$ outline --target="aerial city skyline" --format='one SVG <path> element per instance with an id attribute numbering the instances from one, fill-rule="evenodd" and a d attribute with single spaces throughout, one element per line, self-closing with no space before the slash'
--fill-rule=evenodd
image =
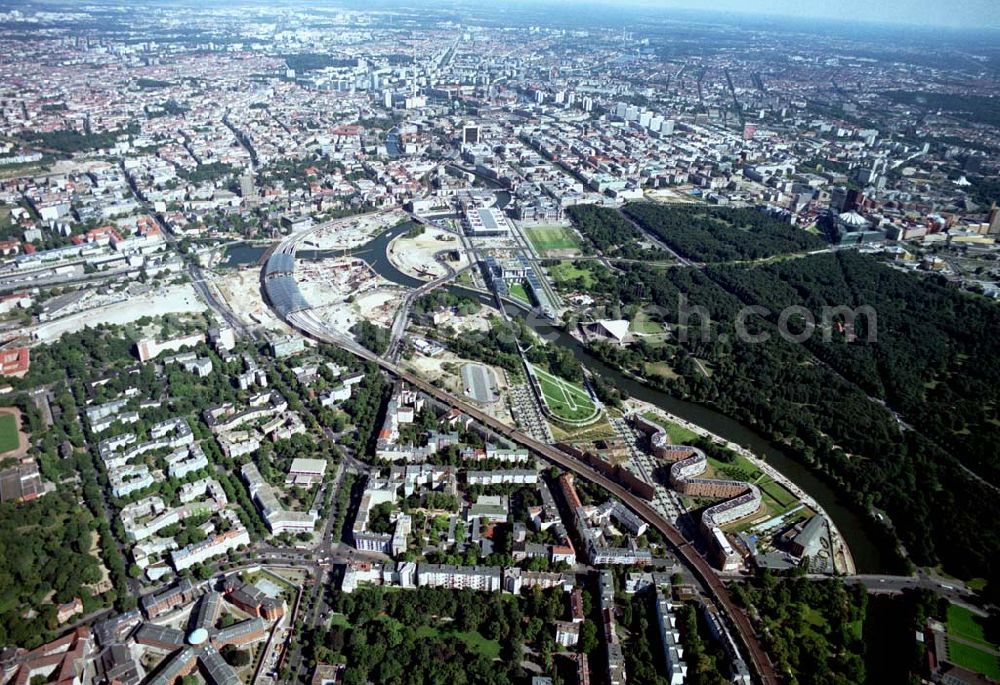
<path id="1" fill-rule="evenodd" d="M 313 3 L 249 0 L 204 3 L 32 0 L 0 3 L 0 685 L 627 685 L 986 685 L 1000 683 L 1000 420 L 1000 35 L 989 2 L 671 2 Z"/>
<path id="2" fill-rule="evenodd" d="M 835 5 L 817 0 L 767 0 L 724 0 L 713 2 L 710 6 L 688 0 L 628 0 L 624 3 L 614 3 L 615 6 L 628 6 L 650 11 L 663 11 L 682 10 L 723 13 L 727 12 L 750 16 L 757 15 L 814 19 L 835 19 L 844 27 L 857 23 L 880 23 L 892 25 L 912 25 L 932 28 L 951 27 L 970 29 L 996 28 L 1000 26 L 995 11 L 995 5 L 988 0 L 964 0 L 946 5 L 930 0 L 885 0 L 875 3 L 858 0 L 846 0 Z M 570 8 L 575 4 L 569 0 L 550 0 L 535 3 L 541 6 L 548 4 Z M 610 4 L 599 1 L 593 4 Z"/>

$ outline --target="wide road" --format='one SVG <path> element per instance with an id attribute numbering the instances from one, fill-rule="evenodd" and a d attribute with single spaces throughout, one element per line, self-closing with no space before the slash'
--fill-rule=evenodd
<path id="1" fill-rule="evenodd" d="M 672 544 L 692 569 L 734 626 L 759 682 L 765 685 L 777 685 L 778 677 L 747 616 L 734 602 L 727 588 L 705 559 L 685 540 L 681 533 L 647 502 L 629 491 L 619 484 L 564 452 L 515 429 L 462 400 L 369 351 L 345 335 L 331 331 L 307 310 L 294 313 L 285 318 L 287 323 L 309 337 L 321 342 L 337 345 L 368 361 L 375 363 L 387 372 L 440 401 L 458 409 L 478 422 L 582 478 L 604 487 L 646 520 Z"/>

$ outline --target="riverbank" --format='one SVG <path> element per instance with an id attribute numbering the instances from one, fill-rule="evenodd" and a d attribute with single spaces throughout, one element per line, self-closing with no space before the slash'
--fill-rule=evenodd
<path id="1" fill-rule="evenodd" d="M 631 398 L 623 402 L 628 411 L 643 415 L 652 413 L 683 428 L 723 446 L 746 459 L 778 483 L 787 489 L 804 504 L 827 520 L 830 528 L 833 551 L 832 556 L 835 572 L 847 575 L 855 575 L 857 571 L 849 546 L 833 520 L 827 513 L 822 505 L 777 469 L 749 450 L 720 436 L 715 434 L 700 426 L 662 409 L 654 404 Z"/>
<path id="2" fill-rule="evenodd" d="M 452 251 L 458 252 L 459 259 L 449 263 L 450 267 L 457 271 L 469 266 L 468 258 L 461 243 L 455 234 L 433 227 L 425 227 L 423 233 L 411 238 L 407 232 L 397 236 L 390 241 L 387 247 L 387 257 L 392 266 L 409 277 L 429 282 L 445 276 L 449 273 L 449 269 L 439 258 Z"/>
<path id="3" fill-rule="evenodd" d="M 787 455 L 782 449 L 747 426 L 711 407 L 684 400 L 649 386 L 598 359 L 581 342 L 565 331 L 531 314 L 529 306 L 505 300 L 505 308 L 512 314 L 524 317 L 525 323 L 548 342 L 569 348 L 587 370 L 600 376 L 609 384 L 622 390 L 630 397 L 647 403 L 668 414 L 690 423 L 748 452 L 781 474 L 783 481 L 794 483 L 796 492 L 808 493 L 809 500 L 816 503 L 816 509 L 824 512 L 850 556 L 850 562 L 843 562 L 862 573 L 896 573 L 902 571 L 898 560 L 891 551 L 886 531 L 847 502 L 840 492 L 811 468 Z M 424 282 L 408 276 L 393 265 L 387 255 L 387 245 L 399 232 L 389 230 L 354 253 L 366 260 L 378 274 L 392 282 L 412 288 L 420 287 Z M 452 284 L 446 288 L 455 294 L 475 298 L 487 306 L 496 307 L 495 300 L 491 294 L 481 290 Z"/>

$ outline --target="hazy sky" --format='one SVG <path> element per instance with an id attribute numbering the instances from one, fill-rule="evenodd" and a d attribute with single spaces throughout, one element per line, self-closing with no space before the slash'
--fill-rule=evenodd
<path id="1" fill-rule="evenodd" d="M 628 4 L 668 9 L 672 8 L 775 14 L 802 17 L 840 18 L 849 21 L 861 21 L 973 28 L 1000 27 L 1000 0 L 701 0 L 625 0 Z"/>

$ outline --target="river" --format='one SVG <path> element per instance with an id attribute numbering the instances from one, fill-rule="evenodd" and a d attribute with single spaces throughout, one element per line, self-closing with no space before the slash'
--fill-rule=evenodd
<path id="1" fill-rule="evenodd" d="M 228 246 L 225 251 L 223 259 L 221 263 L 225 266 L 240 266 L 257 264 L 263 255 L 269 248 L 271 244 L 253 244 L 245 242 L 239 242 Z"/>
<path id="2" fill-rule="evenodd" d="M 902 572 L 893 552 L 892 544 L 874 522 L 862 515 L 842 498 L 835 489 L 807 466 L 795 460 L 757 432 L 709 406 L 687 401 L 650 387 L 630 378 L 596 358 L 576 339 L 530 312 L 526 307 L 518 305 L 519 313 L 530 327 L 550 342 L 570 348 L 584 366 L 630 396 L 657 406 L 728 440 L 745 447 L 772 465 L 817 501 L 831 517 L 849 546 L 858 574 Z M 391 229 L 350 253 L 363 259 L 384 279 L 409 288 L 418 288 L 426 283 L 401 272 L 392 265 L 386 255 L 390 240 L 409 229 L 409 224 Z M 497 307 L 492 296 L 452 284 L 448 289 L 456 294 L 477 299 L 487 306 Z M 333 256 L 329 251 L 298 251 L 297 256 L 306 259 Z"/>

